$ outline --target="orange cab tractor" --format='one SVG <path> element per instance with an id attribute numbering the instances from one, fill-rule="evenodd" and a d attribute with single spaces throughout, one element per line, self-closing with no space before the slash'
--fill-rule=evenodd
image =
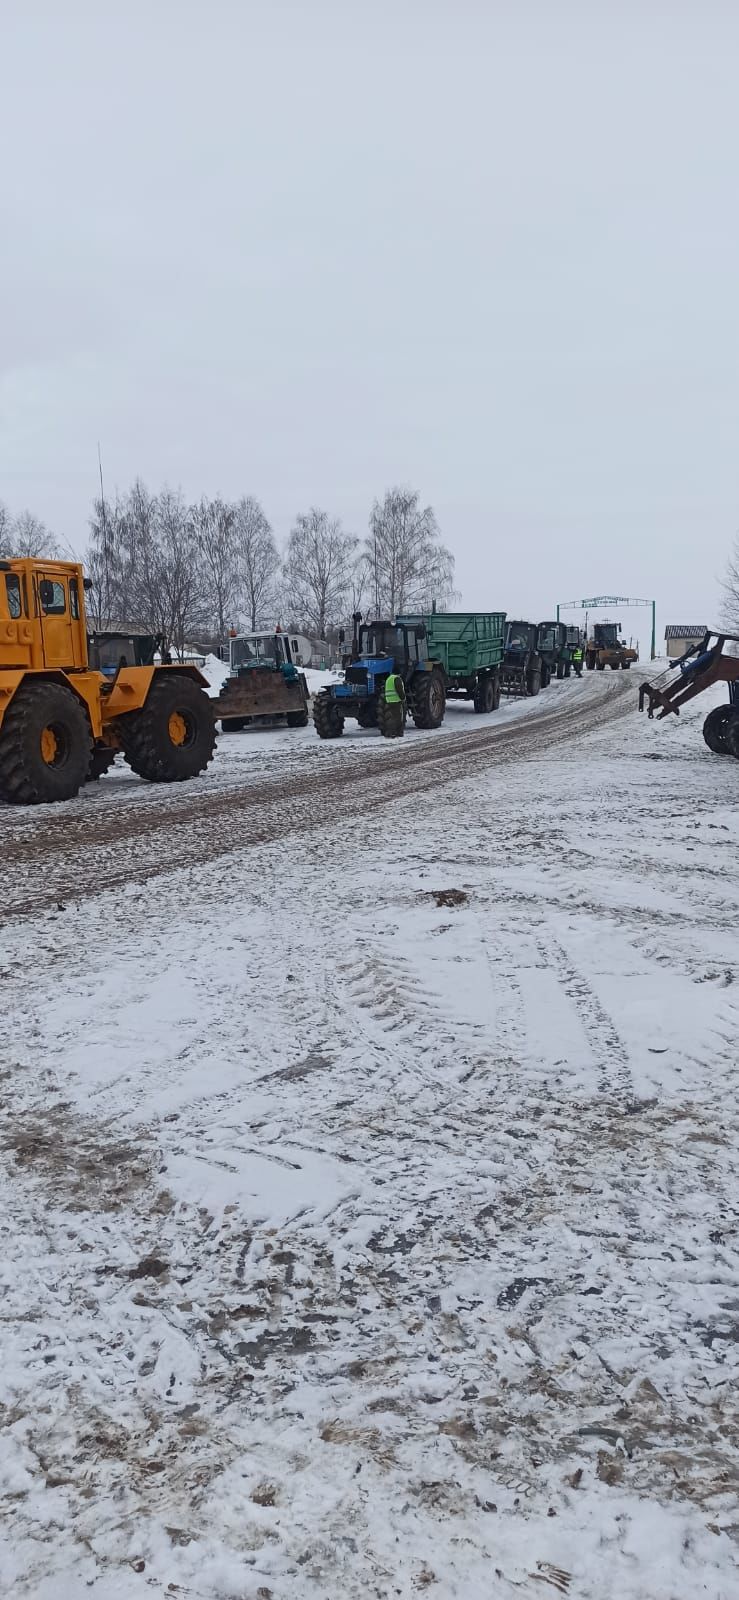
<path id="1" fill-rule="evenodd" d="M 178 782 L 202 774 L 212 758 L 215 745 L 215 725 L 205 677 L 193 666 L 170 664 L 164 650 L 155 661 L 154 639 L 145 665 L 138 663 L 119 635 L 88 636 L 85 608 L 86 581 L 80 563 L 11 558 L 0 562 L 0 800 L 24 804 L 64 801 L 76 795 L 84 783 L 103 775 L 119 750 L 137 775 L 154 782 Z"/>

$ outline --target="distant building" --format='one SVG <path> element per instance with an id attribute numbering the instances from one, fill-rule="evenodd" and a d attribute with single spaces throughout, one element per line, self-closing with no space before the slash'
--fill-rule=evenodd
<path id="1" fill-rule="evenodd" d="M 707 625 L 686 624 L 688 625 L 667 625 L 665 629 L 666 653 L 669 659 L 675 659 L 685 654 L 688 649 L 703 638 L 707 631 Z"/>

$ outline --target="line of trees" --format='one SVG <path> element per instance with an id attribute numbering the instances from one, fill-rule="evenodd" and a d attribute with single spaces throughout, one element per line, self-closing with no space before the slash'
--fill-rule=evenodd
<path id="1" fill-rule="evenodd" d="M 412 489 L 394 487 L 373 503 L 364 540 L 345 530 L 340 520 L 317 506 L 297 515 L 282 552 L 261 503 L 251 495 L 229 503 L 218 496 L 188 504 L 180 492 L 165 487 L 154 493 L 138 479 L 125 492 L 94 501 L 85 565 L 92 584 L 87 605 L 94 627 L 135 626 L 164 635 L 178 654 L 195 641 L 207 647 L 223 640 L 230 626 L 251 630 L 281 623 L 322 639 L 331 639 L 356 610 L 386 616 L 448 604 L 453 596 L 454 558 L 442 541 L 434 512 Z M 58 542 L 29 512 L 14 518 L 0 505 L 0 554 L 60 555 Z"/>

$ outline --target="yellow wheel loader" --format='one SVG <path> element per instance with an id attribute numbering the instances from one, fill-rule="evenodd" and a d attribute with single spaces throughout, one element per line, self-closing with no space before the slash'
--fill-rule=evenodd
<path id="1" fill-rule="evenodd" d="M 212 758 L 215 744 L 214 719 L 205 678 L 193 667 L 155 663 L 153 648 L 149 665 L 132 665 L 123 649 L 116 661 L 114 643 L 105 656 L 106 665 L 92 665 L 85 613 L 85 580 L 81 564 L 64 562 L 20 559 L 0 561 L 0 800 L 23 804 L 49 803 L 74 798 L 84 783 L 103 775 L 119 750 L 136 773 L 153 782 L 180 782 L 202 773 Z M 101 659 L 99 650 L 92 650 L 93 661 Z"/>

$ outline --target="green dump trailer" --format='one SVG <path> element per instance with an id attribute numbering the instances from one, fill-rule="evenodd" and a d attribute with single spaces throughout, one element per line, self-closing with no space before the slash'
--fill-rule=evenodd
<path id="1" fill-rule="evenodd" d="M 505 646 L 505 613 L 433 612 L 399 617 L 398 622 L 411 626 L 423 624 L 426 631 L 426 653 L 438 666 L 444 675 L 447 698 L 461 698 L 473 701 L 475 712 L 483 714 L 493 712 L 499 707 L 501 690 L 500 672 Z"/>

